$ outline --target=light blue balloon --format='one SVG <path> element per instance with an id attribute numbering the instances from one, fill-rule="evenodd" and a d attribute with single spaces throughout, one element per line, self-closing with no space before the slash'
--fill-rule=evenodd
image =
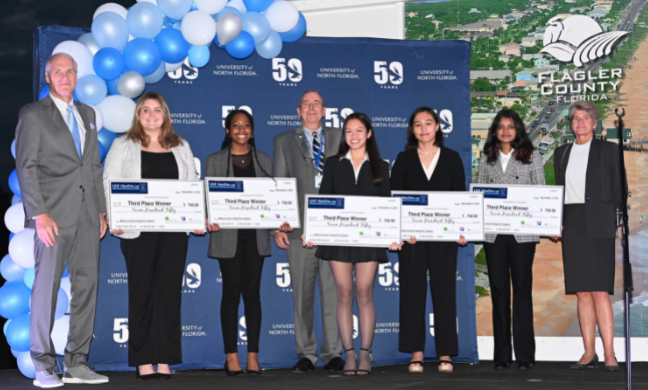
<path id="1" fill-rule="evenodd" d="M 147 84 L 154 84 L 158 82 L 163 78 L 166 73 L 166 65 L 164 61 L 161 61 L 159 68 L 155 72 L 148 76 L 145 76 L 144 79 Z"/>
<path id="2" fill-rule="evenodd" d="M 120 94 L 116 87 L 118 79 L 119 78 L 112 80 L 110 80 L 106 81 L 107 89 L 111 96 L 112 95 L 120 95 Z"/>
<path id="3" fill-rule="evenodd" d="M 161 60 L 161 55 L 160 50 L 150 39 L 142 38 L 135 38 L 127 44 L 123 52 L 125 60 L 126 69 L 138 72 L 143 76 L 147 76 L 155 72 L 159 68 Z"/>
<path id="4" fill-rule="evenodd" d="M 65 315 L 67 311 L 69 303 L 68 297 L 64 290 L 60 288 L 59 289 L 57 297 L 57 304 L 55 312 L 55 319 L 58 319 Z"/>
<path id="5" fill-rule="evenodd" d="M 32 290 L 35 277 L 35 268 L 31 268 L 27 270 L 26 271 L 23 276 L 23 280 L 26 286 L 30 289 Z"/>
<path id="6" fill-rule="evenodd" d="M 128 27 L 124 18 L 116 13 L 112 12 L 103 12 L 94 19 L 91 29 L 96 42 L 102 47 L 113 47 L 120 51 L 123 51 L 129 39 Z"/>
<path id="7" fill-rule="evenodd" d="M 12 354 L 16 359 L 18 356 L 18 354 L 21 353 L 15 350 L 10 348 Z"/>
<path id="8" fill-rule="evenodd" d="M 161 32 L 164 22 L 164 15 L 156 5 L 148 2 L 139 2 L 131 7 L 128 12 L 126 19 L 128 30 L 131 35 L 136 38 L 142 38 L 153 39 Z"/>
<path id="9" fill-rule="evenodd" d="M 164 16 L 164 18 L 163 23 L 165 27 L 171 27 L 178 21 L 172 18 L 167 17 L 169 16 Z"/>
<path id="10" fill-rule="evenodd" d="M 101 78 L 105 80 L 113 80 L 119 77 L 125 71 L 125 63 L 123 55 L 118 49 L 107 47 L 99 50 L 93 57 L 93 68 L 96 74 Z"/>
<path id="11" fill-rule="evenodd" d="M 299 19 L 297 25 L 292 29 L 288 31 L 283 33 L 279 33 L 281 37 L 283 42 L 292 42 L 296 41 L 302 37 L 303 37 L 306 32 L 307 27 L 306 20 L 303 14 L 299 11 Z"/>
<path id="12" fill-rule="evenodd" d="M 282 49 L 283 43 L 280 36 L 277 32 L 273 30 L 270 34 L 269 37 L 263 44 L 256 46 L 256 50 L 259 55 L 264 58 L 269 59 L 276 57 L 280 53 Z"/>
<path id="13" fill-rule="evenodd" d="M 107 95 L 107 89 L 106 82 L 100 77 L 94 74 L 88 74 L 79 79 L 76 85 L 75 91 L 81 103 L 91 105 L 97 105 L 103 101 Z"/>
<path id="14" fill-rule="evenodd" d="M 23 277 L 26 271 L 27 270 L 15 264 L 8 254 L 1 259 L 0 264 L 0 273 L 5 280 L 7 281 L 22 280 Z"/>
<path id="15" fill-rule="evenodd" d="M 15 160 L 16 156 L 16 151 L 15 147 L 16 141 L 15 138 L 12 142 L 11 147 L 11 151 L 12 155 L 14 158 Z"/>
<path id="16" fill-rule="evenodd" d="M 35 376 L 35 369 L 31 355 L 29 351 L 24 352 L 18 352 L 16 357 L 17 359 L 17 364 L 20 371 L 25 377 L 33 379 Z"/>
<path id="17" fill-rule="evenodd" d="M 210 56 L 210 51 L 208 46 L 191 46 L 188 53 L 189 61 L 193 66 L 200 68 L 204 66 L 209 62 Z"/>
<path id="18" fill-rule="evenodd" d="M 265 10 L 271 5 L 274 3 L 274 0 L 243 0 L 243 3 L 248 11 L 249 12 L 260 12 Z"/>
<path id="19" fill-rule="evenodd" d="M 15 195 L 12 198 L 12 200 L 11 205 L 15 205 L 14 204 L 22 202 L 22 199 L 19 197 Z"/>
<path id="20" fill-rule="evenodd" d="M 88 48 L 93 55 L 97 53 L 97 51 L 101 49 L 101 48 L 94 38 L 93 34 L 91 33 L 87 33 L 82 35 L 77 39 L 77 42 L 81 43 Z"/>
<path id="21" fill-rule="evenodd" d="M 187 57 L 190 46 L 191 46 L 186 40 L 182 34 L 182 32 L 177 29 L 171 28 L 166 28 L 160 32 L 160 34 L 156 37 L 154 42 L 160 50 L 162 61 L 174 64 L 182 61 Z"/>
<path id="22" fill-rule="evenodd" d="M 174 28 L 172 29 L 175 29 L 179 31 L 181 31 L 181 21 L 177 21 L 179 22 L 174 23 L 172 27 Z"/>
<path id="23" fill-rule="evenodd" d="M 18 172 L 14 169 L 11 173 L 9 177 L 8 183 L 11 191 L 18 197 L 22 197 L 21 194 L 18 178 L 17 173 Z"/>
<path id="24" fill-rule="evenodd" d="M 271 30 L 270 25 L 266 17 L 257 12 L 245 12 L 241 18 L 242 22 L 242 30 L 248 32 L 253 37 L 255 45 L 256 46 L 263 44 L 268 38 Z"/>
<path id="25" fill-rule="evenodd" d="M 11 232 L 13 233 L 10 233 L 9 237 L 9 241 L 11 241 L 15 235 L 15 233 Z"/>
<path id="26" fill-rule="evenodd" d="M 23 280 L 19 279 L 4 284 L 0 289 L 0 316 L 10 319 L 20 316 L 29 312 L 29 303 L 31 292 L 31 290 L 25 286 Z"/>
<path id="27" fill-rule="evenodd" d="M 10 319 L 8 319 L 5 323 L 3 327 L 3 332 L 6 337 L 7 331 L 8 326 L 12 320 Z"/>
<path id="28" fill-rule="evenodd" d="M 193 4 L 193 0 L 158 0 L 157 5 L 160 11 L 165 15 L 176 20 L 180 20 L 190 11 Z"/>
<path id="29" fill-rule="evenodd" d="M 6 336 L 7 342 L 11 348 L 19 352 L 30 351 L 30 314 L 27 313 L 13 318 L 7 329 Z"/>
<path id="30" fill-rule="evenodd" d="M 117 136 L 117 134 L 108 130 L 104 128 L 102 130 L 98 132 L 98 139 L 100 143 L 104 146 L 105 150 L 109 151 L 114 140 Z M 67 271 L 67 266 L 66 269 Z"/>
<path id="31" fill-rule="evenodd" d="M 218 19 L 223 15 L 228 13 L 232 13 L 236 14 L 239 18 L 243 18 L 243 14 L 237 9 L 233 7 L 225 7 L 225 8 L 215 15 L 214 16 L 215 21 L 218 22 Z"/>

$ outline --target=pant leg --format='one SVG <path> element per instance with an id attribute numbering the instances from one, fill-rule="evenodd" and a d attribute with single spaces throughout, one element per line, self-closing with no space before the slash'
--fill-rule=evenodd
<path id="1" fill-rule="evenodd" d="M 412 353 L 425 350 L 426 333 L 427 329 L 426 319 L 427 278 L 426 245 L 422 241 L 413 245 L 405 243 L 398 254 L 399 258 L 399 276 L 400 280 L 399 315 L 400 326 L 399 331 L 399 351 Z"/>
<path id="2" fill-rule="evenodd" d="M 495 243 L 485 243 L 484 246 L 488 269 L 493 310 L 494 356 L 494 362 L 507 363 L 512 361 L 511 333 L 510 284 L 508 242 L 511 239 L 515 240 L 513 236 L 505 235 L 498 235 L 496 239 Z"/>
<path id="3" fill-rule="evenodd" d="M 153 296 L 154 292 L 154 271 L 156 266 L 159 232 L 142 232 L 139 237 L 132 239 L 122 239 L 120 245 L 125 259 L 128 276 L 129 305 L 128 320 L 129 324 L 128 361 L 129 366 L 134 366 L 157 363 L 159 336 L 154 333 L 155 329 L 152 324 L 154 312 Z"/>
<path id="4" fill-rule="evenodd" d="M 511 243 L 510 248 L 511 257 L 510 259 L 513 290 L 513 332 L 515 356 L 517 362 L 535 362 L 535 346 L 534 323 L 532 295 L 532 289 L 533 277 L 532 268 L 536 247 L 536 243 Z"/>
<path id="5" fill-rule="evenodd" d="M 226 259 L 219 259 L 222 277 L 222 294 L 220 314 L 221 314 L 221 324 L 225 349 L 225 353 L 237 353 L 238 331 L 238 310 L 240 302 L 241 292 L 241 276 L 243 272 L 243 241 L 239 239 L 236 245 L 236 251 L 234 257 Z"/>
<path id="6" fill-rule="evenodd" d="M 319 266 L 318 283 L 320 296 L 323 336 L 320 352 L 320 358 L 326 363 L 342 354 L 343 348 L 339 332 L 337 321 L 337 292 L 333 273 L 329 261 L 317 259 Z"/>
<path id="7" fill-rule="evenodd" d="M 188 245 L 188 237 L 186 233 L 159 233 L 160 237 L 158 241 L 157 256 L 153 286 L 153 320 L 152 325 L 155 329 L 154 333 L 160 338 L 156 341 L 150 340 L 158 343 L 158 355 L 155 363 L 172 364 L 182 363 L 181 323 L 182 282 L 184 274 Z"/>
<path id="8" fill-rule="evenodd" d="M 456 305 L 456 277 L 458 244 L 451 242 L 427 242 L 427 263 L 429 268 L 430 282 L 434 313 L 435 342 L 436 346 L 437 356 L 458 356 L 458 345 Z"/>
<path id="9" fill-rule="evenodd" d="M 248 339 L 248 352 L 259 352 L 259 343 L 262 319 L 262 314 L 260 296 L 260 289 L 262 273 L 264 261 L 264 257 L 259 255 L 257 245 L 256 236 L 254 238 L 243 240 L 243 254 L 242 269 L 240 285 L 244 302 Z"/>

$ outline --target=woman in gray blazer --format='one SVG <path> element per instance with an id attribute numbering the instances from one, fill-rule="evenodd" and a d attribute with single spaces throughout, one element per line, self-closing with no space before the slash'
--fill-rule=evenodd
<path id="1" fill-rule="evenodd" d="M 208 256 L 218 259 L 221 269 L 223 289 L 220 312 L 223 337 L 227 359 L 224 367 L 228 376 L 246 375 L 246 371 L 241 368 L 237 352 L 238 330 L 238 311 L 241 295 L 243 296 L 248 337 L 247 375 L 261 375 L 258 359 L 261 318 L 260 287 L 264 258 L 271 255 L 270 234 L 269 229 L 238 229 L 220 230 L 219 224 L 208 224 L 208 229 L 211 233 Z M 228 114 L 225 120 L 226 135 L 220 151 L 208 156 L 205 169 L 205 177 L 272 177 L 272 166 L 270 157 L 266 154 L 256 150 L 254 142 L 254 123 L 251 114 L 243 110 L 234 110 Z M 286 230 L 286 226 L 282 226 L 281 230 Z"/>
<path id="2" fill-rule="evenodd" d="M 121 249 L 126 261 L 129 281 L 129 366 L 137 366 L 137 379 L 170 379 L 169 365 L 182 363 L 181 336 L 181 289 L 188 244 L 188 234 L 182 233 L 126 231 L 115 229 L 110 232 L 121 239 Z M 142 96 L 136 106 L 132 128 L 123 136 L 115 139 L 105 160 L 104 177 L 104 189 L 109 200 L 109 179 L 159 179 L 198 180 L 193 155 L 188 143 L 173 131 L 169 107 L 160 93 L 150 92 Z M 198 235 L 204 235 L 205 231 L 193 231 Z M 154 363 L 158 365 L 157 374 L 153 369 Z"/>
<path id="3" fill-rule="evenodd" d="M 515 352 L 518 370 L 527 370 L 532 368 L 535 361 L 535 345 L 533 321 L 532 286 L 533 279 L 532 268 L 536 245 L 539 241 L 539 236 L 502 235 L 486 234 L 484 247 L 487 261 L 493 310 L 494 354 L 495 370 L 507 369 L 512 359 L 511 336 L 511 298 L 510 285 L 513 284 L 513 332 Z M 504 107 L 495 117 L 489 131 L 475 182 L 483 184 L 522 185 L 546 185 L 542 159 L 527 136 L 523 121 L 515 111 Z"/>

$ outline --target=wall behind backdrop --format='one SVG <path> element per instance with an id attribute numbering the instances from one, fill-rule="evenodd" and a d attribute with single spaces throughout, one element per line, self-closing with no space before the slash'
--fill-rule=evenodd
<path id="1" fill-rule="evenodd" d="M 359 38 L 304 38 L 294 43 L 286 43 L 277 59 L 267 60 L 255 54 L 245 60 L 236 60 L 214 45 L 210 46 L 212 60 L 204 67 L 196 70 L 187 63 L 157 84 L 148 85 L 146 91 L 162 92 L 169 104 L 175 130 L 189 142 L 195 156 L 204 164 L 208 155 L 219 150 L 225 134 L 223 124 L 228 111 L 241 108 L 251 111 L 255 120 L 255 137 L 258 149 L 272 155 L 273 138 L 281 132 L 301 125 L 296 110 L 302 93 L 307 89 L 317 89 L 325 100 L 327 111 L 325 126 L 340 127 L 345 117 L 352 112 L 365 112 L 372 118 L 382 157 L 392 162 L 404 148 L 409 114 L 420 105 L 432 106 L 439 113 L 446 146 L 460 152 L 469 182 L 471 161 L 469 68 L 470 44 L 462 41 L 424 42 Z M 218 262 L 206 256 L 208 238 L 191 236 L 187 258 L 182 301 L 183 363 L 175 369 L 222 368 L 225 360 L 219 316 L 222 283 Z M 128 339 L 127 272 L 117 238 L 109 236 L 102 241 L 98 305 L 90 361 L 98 371 L 127 370 Z M 292 292 L 287 258 L 284 250 L 273 247 L 273 255 L 266 259 L 261 288 L 263 317 L 259 360 L 263 368 L 289 367 L 295 363 Z M 376 279 L 374 297 L 377 313 L 376 333 L 373 345 L 373 356 L 376 365 L 406 362 L 411 356 L 398 352 L 398 307 L 399 279 L 397 254 L 390 254 L 390 263 L 381 265 Z M 478 362 L 475 316 L 474 247 L 470 244 L 460 249 L 456 276 L 459 354 L 454 360 L 464 362 Z M 45 85 L 44 66 L 55 45 L 66 40 L 74 40 L 89 30 L 56 26 L 39 27 L 35 34 L 34 61 L 34 97 Z M 425 320 L 429 327 L 425 358 L 435 358 L 433 310 L 428 294 L 428 313 Z M 239 356 L 246 357 L 247 332 L 241 303 L 239 327 Z M 317 298 L 315 328 L 321 341 L 321 321 Z M 358 336 L 356 320 L 354 336 Z"/>

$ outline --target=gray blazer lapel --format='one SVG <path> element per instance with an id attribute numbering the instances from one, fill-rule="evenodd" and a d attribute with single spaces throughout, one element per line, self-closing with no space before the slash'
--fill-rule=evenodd
<path id="1" fill-rule="evenodd" d="M 141 145 L 138 141 L 137 143 L 128 141 L 128 150 L 130 154 L 132 165 L 135 169 L 133 170 L 137 177 L 133 177 L 136 179 L 141 179 Z"/>
<path id="2" fill-rule="evenodd" d="M 63 140 L 70 148 L 70 152 L 77 156 L 78 155 L 74 141 L 71 133 L 60 112 L 53 101 L 52 101 L 51 97 L 47 96 L 44 103 L 49 106 L 48 110 L 51 117 L 54 125 L 53 132 L 59 135 L 55 138 Z"/>
<path id="3" fill-rule="evenodd" d="M 88 151 L 90 147 L 91 142 L 91 138 L 90 133 L 94 130 L 95 124 L 90 121 L 86 111 L 78 102 L 75 102 L 75 105 L 81 116 L 85 130 L 86 134 L 84 144 L 82 157 L 85 159 L 86 151 Z"/>
<path id="4" fill-rule="evenodd" d="M 517 182 L 516 175 L 517 166 L 521 163 L 513 156 L 512 155 L 507 165 L 506 171 L 505 174 L 508 180 L 514 181 Z"/>
<path id="5" fill-rule="evenodd" d="M 305 135 L 303 133 L 303 127 L 300 127 L 296 129 L 295 134 L 294 136 L 297 143 L 306 161 L 310 161 L 312 163 L 313 159 L 312 154 L 305 139 Z"/>
<path id="6" fill-rule="evenodd" d="M 504 179 L 505 175 L 503 170 L 502 169 L 501 155 L 498 151 L 498 156 L 496 161 L 495 162 L 492 167 L 495 180 L 495 182 L 500 183 L 505 183 Z"/>

